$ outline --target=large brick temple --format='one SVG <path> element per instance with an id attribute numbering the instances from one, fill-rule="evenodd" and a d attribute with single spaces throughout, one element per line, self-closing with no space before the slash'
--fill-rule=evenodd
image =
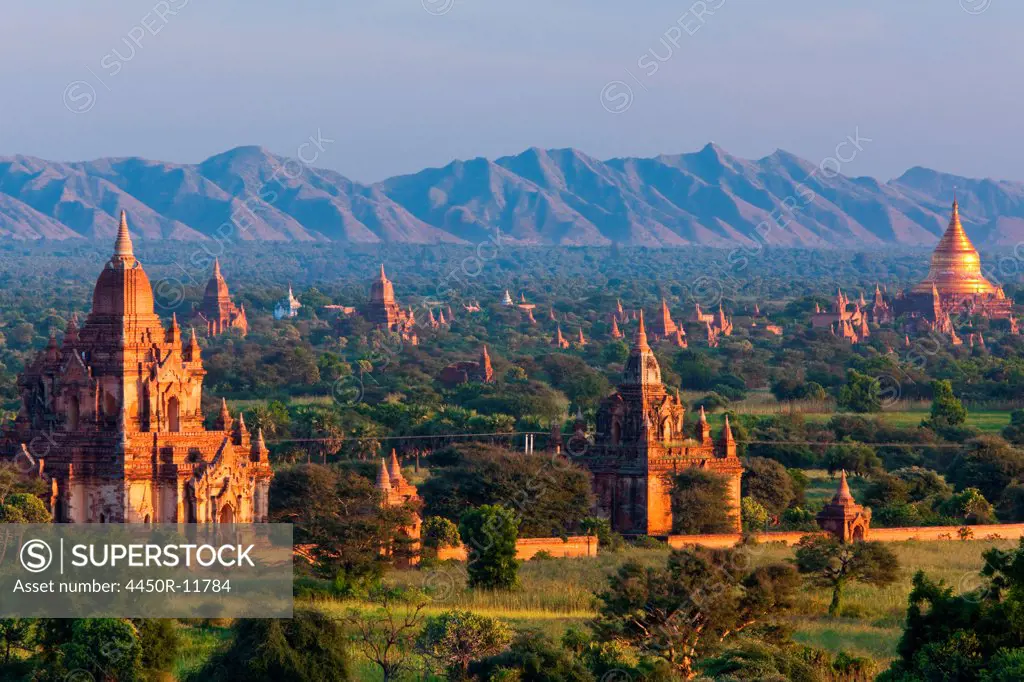
<path id="1" fill-rule="evenodd" d="M 236 306 L 230 296 L 227 283 L 221 272 L 219 259 L 215 259 L 212 275 L 205 289 L 203 299 L 193 313 L 193 322 L 205 330 L 206 336 L 216 336 L 232 329 L 236 330 L 244 337 L 248 331 L 248 324 L 244 306 Z"/>
<path id="2" fill-rule="evenodd" d="M 724 477 L 728 483 L 728 511 L 738 532 L 740 528 L 740 481 L 743 470 L 728 421 L 717 441 L 711 436 L 711 429 L 702 411 L 692 435 L 685 433 L 685 407 L 678 395 L 670 395 L 661 380 L 660 366 L 649 344 L 641 312 L 623 378 L 616 391 L 602 401 L 598 411 L 594 443 L 577 453 L 577 461 L 592 472 L 598 514 L 610 519 L 613 529 L 623 534 L 661 536 L 671 534 L 673 529 L 673 512 L 671 503 L 672 475 L 696 466 Z"/>
<path id="3" fill-rule="evenodd" d="M 60 346 L 52 334 L 49 345 L 30 363 L 18 381 L 23 405 L 11 429 L 4 431 L 0 453 L 32 467 L 50 484 L 49 506 L 56 522 L 112 523 L 259 522 L 267 521 L 269 484 L 273 475 L 261 433 L 251 438 L 242 418 L 233 421 L 224 404 L 214 430 L 205 429 L 201 402 L 204 371 L 195 331 L 184 341 L 176 319 L 166 329 L 155 312 L 152 286 L 135 254 L 123 211 L 113 254 L 102 270 L 94 289 L 92 310 L 80 329 L 72 319 Z"/>
<path id="4" fill-rule="evenodd" d="M 907 313 L 923 318 L 933 323 L 940 323 L 951 317 L 955 318 L 975 314 L 994 319 L 1009 319 L 1012 314 L 1012 301 L 1006 298 L 1002 288 L 991 282 L 983 275 L 980 256 L 964 230 L 960 218 L 958 204 L 954 198 L 949 225 L 934 251 L 928 276 L 909 292 L 898 295 L 894 301 L 896 315 Z"/>

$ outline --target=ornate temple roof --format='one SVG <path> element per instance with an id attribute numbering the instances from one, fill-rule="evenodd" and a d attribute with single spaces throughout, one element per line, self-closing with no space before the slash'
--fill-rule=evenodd
<path id="1" fill-rule="evenodd" d="M 968 237 L 961 223 L 958 207 L 958 202 L 954 199 L 950 221 L 946 231 L 940 240 L 932 255 L 931 266 L 928 276 L 913 289 L 914 294 L 931 294 L 933 286 L 942 295 L 1001 294 L 1001 289 L 990 283 L 982 274 L 979 253 Z"/>

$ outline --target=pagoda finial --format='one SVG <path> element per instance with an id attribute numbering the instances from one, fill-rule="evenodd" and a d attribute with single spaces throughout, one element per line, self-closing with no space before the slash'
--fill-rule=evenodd
<path id="1" fill-rule="evenodd" d="M 219 258 L 215 258 L 214 269 L 213 271 L 214 277 L 221 277 L 221 271 L 219 262 Z"/>
<path id="2" fill-rule="evenodd" d="M 126 213 L 123 209 L 120 216 L 120 222 L 114 247 L 114 257 L 120 259 L 125 260 L 134 259 L 133 246 L 128 227 Z"/>
<path id="3" fill-rule="evenodd" d="M 639 312 L 639 322 L 637 331 L 634 338 L 634 347 L 647 350 L 649 348 L 644 321 L 643 308 Z"/>
<path id="4" fill-rule="evenodd" d="M 379 490 L 390 491 L 391 489 L 391 483 L 385 459 L 382 457 L 380 461 L 380 466 L 376 481 L 376 486 Z"/>
<path id="5" fill-rule="evenodd" d="M 395 485 L 399 485 L 404 482 L 404 479 L 401 472 L 401 468 L 398 460 L 396 450 L 393 448 L 390 455 L 390 460 L 388 468 L 388 473 L 390 481 Z"/>
<path id="6" fill-rule="evenodd" d="M 704 406 L 702 405 L 701 404 L 700 410 L 699 421 L 702 423 L 707 423 L 707 420 Z"/>
<path id="7" fill-rule="evenodd" d="M 386 278 L 387 280 L 385 272 L 384 265 L 385 264 L 381 263 L 380 268 L 380 280 L 385 282 Z"/>
<path id="8" fill-rule="evenodd" d="M 847 475 L 844 468 L 841 473 L 840 483 L 835 496 L 832 501 L 834 503 L 840 503 L 853 502 L 853 497 L 848 484 Z"/>

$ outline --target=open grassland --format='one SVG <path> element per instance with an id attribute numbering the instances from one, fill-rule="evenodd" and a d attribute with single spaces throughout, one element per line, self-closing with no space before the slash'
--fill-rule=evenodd
<path id="1" fill-rule="evenodd" d="M 1010 423 L 1010 411 L 972 410 L 968 408 L 967 426 L 974 427 L 985 433 L 998 433 Z M 870 418 L 877 418 L 889 425 L 901 428 L 916 428 L 931 415 L 929 409 L 902 411 L 885 411 L 877 414 L 861 415 Z M 808 422 L 826 422 L 833 417 L 835 413 L 806 413 L 802 415 Z"/>
<path id="2" fill-rule="evenodd" d="M 895 584 L 884 588 L 854 585 L 847 588 L 840 616 L 832 619 L 826 615 L 830 594 L 823 590 L 801 589 L 795 607 L 788 618 L 798 642 L 830 650 L 870 656 L 882 662 L 892 658 L 900 635 L 914 572 L 923 569 L 930 577 L 942 580 L 959 592 L 976 588 L 984 550 L 997 546 L 1008 550 L 1016 544 L 1011 541 L 910 542 L 890 544 L 901 562 L 901 576 Z M 429 569 L 394 571 L 387 576 L 390 582 L 431 591 L 434 596 L 426 611 L 432 614 L 451 609 L 463 609 L 502 619 L 517 628 L 534 628 L 558 638 L 568 627 L 583 627 L 596 614 L 593 594 L 604 587 L 606 576 L 628 559 L 651 565 L 664 565 L 668 549 L 629 549 L 617 554 L 604 554 L 595 559 L 553 559 L 527 562 L 520 568 L 521 588 L 510 593 L 467 590 L 463 565 L 451 561 Z M 792 560 L 793 548 L 775 544 L 763 544 L 746 547 L 754 564 Z M 360 602 L 320 601 L 317 608 L 339 616 L 351 608 L 373 608 Z"/>
<path id="3" fill-rule="evenodd" d="M 386 577 L 387 582 L 427 591 L 432 597 L 423 613 L 432 616 L 451 609 L 462 609 L 501 619 L 516 629 L 536 629 L 558 639 L 570 627 L 583 628 L 596 614 L 594 594 L 604 588 L 607 576 L 628 559 L 652 566 L 664 565 L 670 550 L 629 548 L 617 554 L 603 554 L 595 559 L 553 559 L 525 562 L 520 569 L 521 588 L 510 592 L 495 592 L 467 589 L 464 564 L 449 561 L 429 568 L 391 571 Z M 934 579 L 940 579 L 959 592 L 977 588 L 983 552 L 991 547 L 1013 548 L 1013 541 L 908 542 L 889 544 L 900 560 L 901 574 L 898 581 L 885 589 L 853 584 L 846 589 L 840 616 L 833 618 L 826 616 L 830 594 L 823 590 L 805 588 L 798 593 L 797 602 L 787 618 L 798 642 L 832 651 L 869 656 L 882 663 L 892 659 L 901 631 L 913 574 L 920 569 Z M 174 671 L 178 679 L 198 669 L 231 636 L 225 623 L 183 625 L 184 648 Z M 297 602 L 296 607 L 312 606 L 340 620 L 352 610 L 371 614 L 377 606 L 358 600 L 319 599 L 311 602 Z M 780 544 L 766 543 L 744 547 L 753 565 L 792 560 L 794 549 Z M 374 666 L 357 654 L 354 663 L 359 679 L 380 679 Z M 815 485 L 826 491 L 827 476 L 814 474 Z"/>

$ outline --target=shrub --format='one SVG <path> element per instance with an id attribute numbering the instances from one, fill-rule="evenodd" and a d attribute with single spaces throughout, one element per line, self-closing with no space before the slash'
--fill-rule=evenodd
<path id="1" fill-rule="evenodd" d="M 507 508 L 497 505 L 485 505 L 464 514 L 460 523 L 459 531 L 467 550 L 468 559 L 467 568 L 469 586 L 490 589 L 512 589 L 518 585 L 518 572 L 519 562 L 516 558 L 516 543 L 518 536 L 518 522 L 513 512 Z"/>

